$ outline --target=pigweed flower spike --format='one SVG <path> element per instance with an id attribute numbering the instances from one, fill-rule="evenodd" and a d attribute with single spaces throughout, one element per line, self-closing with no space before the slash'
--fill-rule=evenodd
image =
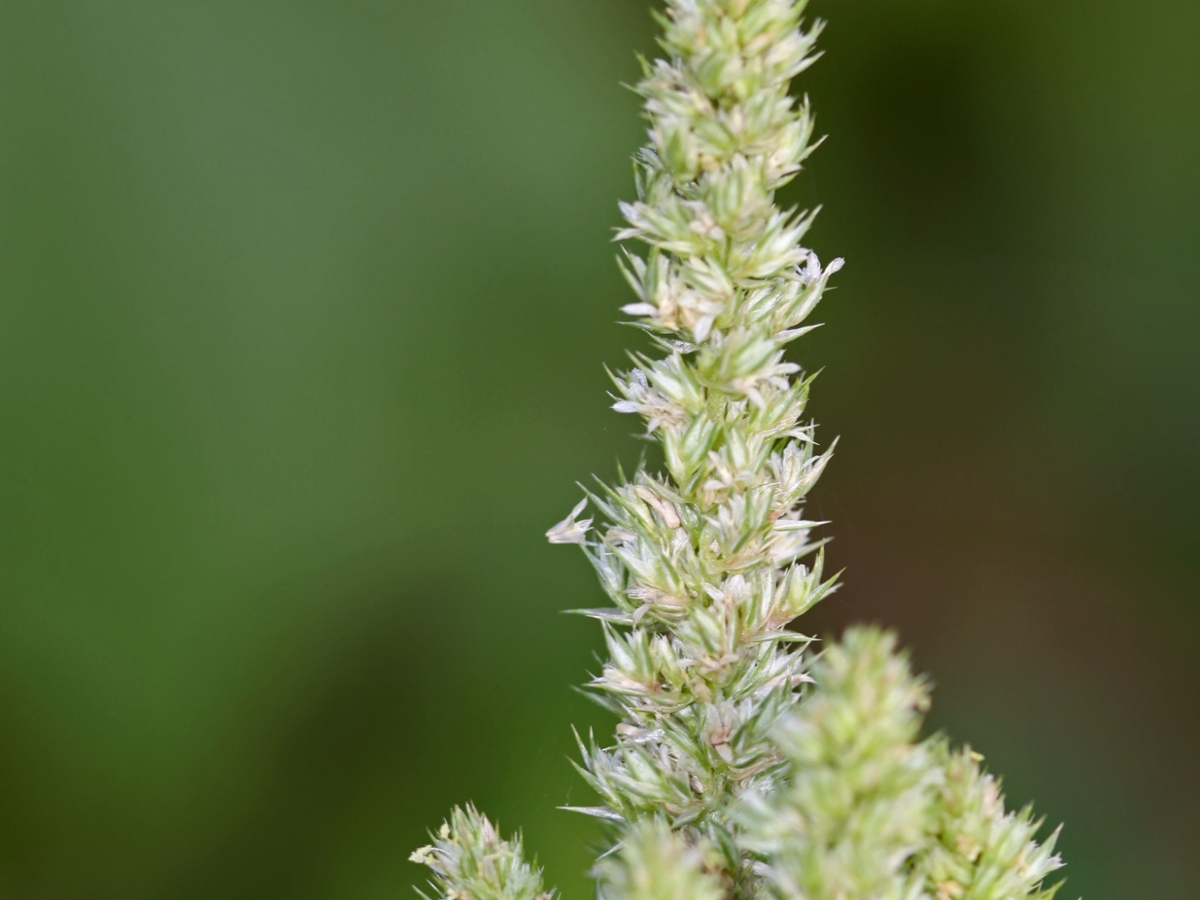
<path id="1" fill-rule="evenodd" d="M 601 900 L 1013 900 L 1052 897 L 1044 879 L 1060 866 L 1051 839 L 1039 846 L 1031 812 L 1006 813 L 997 783 L 979 769 L 979 756 L 918 735 L 929 697 L 888 634 L 872 629 L 853 630 L 810 666 L 811 639 L 788 626 L 838 586 L 826 571 L 820 522 L 805 518 L 804 502 L 833 455 L 804 416 L 813 378 L 786 356 L 790 344 L 817 327 L 808 320 L 843 261 L 824 264 L 802 243 L 816 212 L 780 209 L 774 200 L 816 146 L 810 103 L 790 95 L 791 80 L 814 63 L 821 24 L 803 25 L 804 0 L 668 0 L 660 22 L 665 58 L 647 63 L 637 90 L 644 99 L 650 143 L 636 156 L 636 201 L 622 204 L 621 269 L 636 297 L 622 309 L 649 337 L 653 352 L 634 354 L 630 369 L 612 373 L 615 412 L 639 416 L 662 452 L 662 470 L 643 467 L 612 485 L 601 484 L 546 534 L 552 544 L 579 544 L 593 564 L 611 607 L 580 611 L 600 621 L 609 657 L 587 688 L 620 719 L 612 741 L 579 740 L 579 770 L 600 800 L 577 810 L 604 821 L 612 842 L 595 869 Z M 412 857 L 434 869 L 433 887 L 444 900 L 533 900 L 545 896 L 539 873 L 471 807 L 455 811 L 433 844 Z"/>

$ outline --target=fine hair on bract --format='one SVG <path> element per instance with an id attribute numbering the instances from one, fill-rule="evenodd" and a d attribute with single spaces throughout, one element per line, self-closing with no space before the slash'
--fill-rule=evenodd
<path id="1" fill-rule="evenodd" d="M 632 354 L 632 367 L 613 373 L 615 411 L 640 417 L 662 456 L 661 470 L 642 467 L 612 485 L 600 483 L 547 536 L 553 544 L 578 544 L 587 555 L 612 606 L 579 611 L 599 621 L 609 657 L 586 688 L 620 719 L 612 740 L 580 739 L 578 769 L 599 798 L 593 807 L 570 808 L 605 821 L 608 846 L 593 871 L 600 900 L 1008 900 L 1052 898 L 1058 887 L 1046 881 L 1062 864 L 1031 810 L 1007 811 L 998 780 L 983 770 L 978 753 L 920 733 L 930 695 L 889 632 L 857 627 L 821 651 L 792 623 L 838 586 L 825 567 L 823 525 L 804 516 L 804 501 L 832 457 L 834 442 L 822 447 L 805 410 L 813 379 L 786 355 L 790 345 L 816 327 L 809 319 L 843 260 L 823 264 L 803 242 L 816 213 L 778 208 L 774 198 L 817 146 L 810 103 L 791 94 L 792 81 L 816 61 L 821 22 L 804 22 L 805 0 L 669 0 L 658 19 L 664 58 L 646 63 L 637 91 L 644 100 L 650 142 L 636 156 L 636 200 L 622 204 L 621 268 L 635 295 L 622 311 L 649 336 L 652 352 Z M 447 900 L 540 900 L 551 896 L 517 836 L 507 839 L 471 805 L 457 809 L 412 860 L 430 866 L 433 896 Z"/>

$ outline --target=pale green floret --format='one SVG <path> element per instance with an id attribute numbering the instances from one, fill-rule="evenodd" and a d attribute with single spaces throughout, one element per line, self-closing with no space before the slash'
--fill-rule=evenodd
<path id="1" fill-rule="evenodd" d="M 718 869 L 719 861 L 712 848 L 702 842 L 690 843 L 672 830 L 661 820 L 651 819 L 634 826 L 626 836 L 618 853 L 601 861 L 597 867 L 600 885 L 599 900 L 723 900 L 725 890 L 720 880 L 713 872 Z"/>
<path id="2" fill-rule="evenodd" d="M 410 861 L 426 865 L 434 872 L 430 884 L 440 900 L 552 900 L 553 894 L 544 890 L 540 871 L 525 861 L 519 833 L 510 841 L 502 840 L 491 822 L 469 804 L 464 808 L 455 808 L 434 837 L 434 844 L 419 849 L 412 854 Z"/>
<path id="3" fill-rule="evenodd" d="M 1006 812 L 998 780 L 980 770 L 981 757 L 967 748 L 953 753 L 943 741 L 936 744 L 933 750 L 945 772 L 936 809 L 935 840 L 920 864 L 929 894 L 939 900 L 1007 900 L 1012 897 L 1051 900 L 1061 883 L 1043 889 L 1044 879 L 1064 865 L 1054 851 L 1060 827 L 1041 846 L 1033 839 L 1042 824 L 1027 807 L 1018 812 Z"/>
<path id="4" fill-rule="evenodd" d="M 580 771 L 599 797 L 598 805 L 576 809 L 605 821 L 612 843 L 596 870 L 600 900 L 1050 900 L 1044 879 L 1060 866 L 1051 839 L 1039 846 L 1030 812 L 1006 813 L 996 784 L 968 751 L 953 754 L 942 740 L 918 740 L 928 693 L 886 633 L 854 630 L 810 666 L 810 639 L 788 627 L 838 586 L 825 572 L 821 523 L 804 516 L 803 504 L 830 460 L 835 442 L 819 448 L 813 423 L 804 418 L 813 377 L 785 355 L 791 343 L 818 326 L 808 322 L 842 260 L 824 266 L 802 243 L 816 213 L 778 209 L 774 193 L 792 179 L 815 147 L 810 104 L 790 95 L 791 79 L 811 65 L 821 24 L 803 29 L 804 0 L 668 0 L 662 16 L 664 59 L 646 63 L 638 90 L 645 102 L 649 142 L 636 158 L 637 200 L 620 206 L 626 223 L 616 239 L 644 244 L 640 253 L 624 247 L 620 266 L 636 297 L 624 310 L 649 337 L 655 352 L 634 354 L 631 369 L 613 373 L 615 411 L 638 415 L 662 451 L 662 471 L 642 468 L 614 485 L 601 484 L 546 535 L 553 544 L 579 544 L 594 566 L 611 607 L 578 611 L 601 622 L 609 658 L 586 688 L 620 719 L 611 744 L 580 740 Z M 434 869 L 434 886 L 445 900 L 536 900 L 543 895 L 540 874 L 522 859 L 520 841 L 504 842 L 471 807 L 456 811 L 434 845 L 413 856 Z"/>
<path id="5" fill-rule="evenodd" d="M 921 680 L 913 677 L 903 656 L 896 653 L 894 636 L 872 629 L 854 629 L 814 664 L 811 672 L 818 689 L 781 722 L 774 735 L 788 762 L 789 772 L 775 793 L 749 792 L 734 815 L 743 827 L 738 840 L 763 861 L 766 886 L 778 897 L 811 900 L 897 900 L 923 898 L 942 900 L 1051 900 L 1059 886 L 1044 887 L 1044 879 L 1063 865 L 1053 853 L 1057 832 L 1041 846 L 1033 839 L 1040 826 L 1028 808 L 1016 814 L 1006 812 L 997 781 L 979 769 L 980 757 L 968 749 L 952 752 L 943 737 L 916 742 L 929 697 Z"/>
<path id="6" fill-rule="evenodd" d="M 818 688 L 780 727 L 775 736 L 790 766 L 785 785 L 771 795 L 748 795 L 739 817 L 744 826 L 743 843 L 766 859 L 767 884 L 779 898 L 802 897 L 812 900 L 896 900 L 919 897 L 923 879 L 909 864 L 924 847 L 932 824 L 934 792 L 943 775 L 926 746 L 916 743 L 928 697 L 923 683 L 913 677 L 905 660 L 896 654 L 893 637 L 873 629 L 849 631 L 842 644 L 832 646 L 812 669 Z"/>

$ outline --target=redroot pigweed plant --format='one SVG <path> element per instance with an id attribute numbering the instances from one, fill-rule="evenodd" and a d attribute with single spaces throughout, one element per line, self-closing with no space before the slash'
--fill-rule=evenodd
<path id="1" fill-rule="evenodd" d="M 621 267 L 636 296 L 623 310 L 652 338 L 656 355 L 634 355 L 634 367 L 614 375 L 617 412 L 639 415 L 662 450 L 663 468 L 598 488 L 547 534 L 551 542 L 582 546 L 613 606 L 584 612 L 601 623 L 610 657 L 588 687 L 621 719 L 610 745 L 580 741 L 580 770 L 601 804 L 577 810 L 608 822 L 610 845 L 594 869 L 600 900 L 1013 900 L 1054 896 L 1045 880 L 1061 866 L 1052 838 L 1039 845 L 1032 811 L 1007 812 L 996 779 L 982 771 L 978 754 L 919 734 L 929 694 L 887 632 L 856 628 L 812 659 L 811 640 L 788 626 L 837 587 L 826 573 L 818 523 L 804 518 L 803 502 L 831 458 L 832 446 L 819 453 L 813 424 L 803 419 L 812 380 L 784 352 L 814 326 L 806 324 L 842 260 L 824 266 L 802 243 L 815 215 L 778 209 L 774 193 L 795 177 L 814 148 L 811 106 L 790 96 L 790 81 L 814 62 L 819 23 L 803 29 L 804 0 L 669 0 L 660 21 L 665 58 L 645 65 L 638 91 L 644 99 L 650 142 L 637 156 L 637 200 L 620 206 L 627 224 L 617 240 L 641 242 L 645 252 L 625 251 Z M 442 900 L 544 900 L 553 896 L 523 853 L 520 837 L 505 841 L 478 811 L 460 807 L 412 860 L 432 868 L 432 888 Z"/>

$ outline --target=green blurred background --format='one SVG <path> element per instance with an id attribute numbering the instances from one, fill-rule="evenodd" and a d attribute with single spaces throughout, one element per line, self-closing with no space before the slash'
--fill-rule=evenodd
<path id="1" fill-rule="evenodd" d="M 330 898 L 403 898 L 422 873 L 405 859 L 452 802 L 472 799 L 526 836 L 568 898 L 586 896 L 591 824 L 553 807 L 588 797 L 569 765 L 571 725 L 611 727 L 568 688 L 595 666 L 596 628 L 556 612 L 599 600 L 584 559 L 541 538 L 579 497 L 573 482 L 637 458 L 632 421 L 609 412 L 602 362 L 619 365 L 634 333 L 614 323 L 627 295 L 612 262 L 617 199 L 632 194 L 629 158 L 640 142 L 634 51 L 654 51 L 646 0 L 1 0 L 0 34 L 0 898 Z M 1005 776 L 1010 797 L 1067 823 L 1068 898 L 1199 897 L 1200 581 L 1200 252 L 1200 5 L 1191 0 L 813 0 L 827 19 L 826 58 L 803 81 L 831 138 L 786 200 L 827 206 L 811 239 L 822 256 L 849 259 L 800 361 L 822 368 L 812 411 L 840 452 L 813 500 L 818 517 L 832 519 L 847 586 L 805 626 L 829 635 L 858 618 L 894 624 L 937 683 L 933 724 L 975 744 Z"/>

